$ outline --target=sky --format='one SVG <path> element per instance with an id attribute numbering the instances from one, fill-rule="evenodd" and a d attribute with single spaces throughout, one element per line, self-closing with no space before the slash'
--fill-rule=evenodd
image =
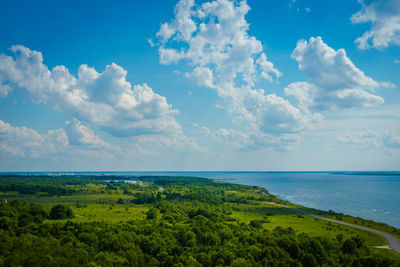
<path id="1" fill-rule="evenodd" d="M 35 1 L 3 0 L 0 12 L 0 171 L 328 171 L 335 170 L 388 171 L 400 169 L 400 0 L 330 0 L 234 1 L 230 0 L 78 1 Z"/>

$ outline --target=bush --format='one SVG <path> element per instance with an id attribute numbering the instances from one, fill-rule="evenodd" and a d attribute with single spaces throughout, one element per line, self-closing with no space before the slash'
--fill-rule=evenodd
<path id="1" fill-rule="evenodd" d="M 72 218 L 74 217 L 73 214 L 72 210 L 64 205 L 60 204 L 53 206 L 50 212 L 50 218 L 54 220 L 65 219 Z"/>
<path id="2" fill-rule="evenodd" d="M 154 207 L 150 208 L 149 210 L 146 214 L 146 219 L 156 219 L 158 214 L 157 208 L 156 210 Z"/>
<path id="3" fill-rule="evenodd" d="M 355 242 L 354 243 L 353 239 L 348 239 L 343 243 L 342 247 L 342 251 L 345 253 L 350 254 L 354 254 L 356 250 L 357 246 Z"/>

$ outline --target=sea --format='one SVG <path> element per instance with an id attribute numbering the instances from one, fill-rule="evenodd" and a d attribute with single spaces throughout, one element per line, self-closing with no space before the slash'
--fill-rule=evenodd
<path id="1" fill-rule="evenodd" d="M 125 176 L 185 176 L 209 178 L 228 182 L 240 184 L 261 186 L 282 199 L 287 200 L 293 203 L 322 210 L 332 210 L 336 212 L 364 218 L 384 223 L 400 228 L 400 172 L 72 172 L 42 173 L 23 173 L 25 174 L 41 174 L 58 175 L 62 174 L 75 175 L 97 175 L 102 176 L 106 175 Z"/>

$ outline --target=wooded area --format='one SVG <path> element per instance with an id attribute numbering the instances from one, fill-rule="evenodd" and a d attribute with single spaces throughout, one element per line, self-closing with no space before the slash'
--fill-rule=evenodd
<path id="1" fill-rule="evenodd" d="M 107 181 L 111 177 L 103 177 L 101 181 L 96 177 L 0 177 L 0 230 L 0 266 L 241 266 L 400 266 L 400 257 L 390 251 L 371 248 L 368 243 L 368 236 L 356 231 L 306 218 L 289 210 L 263 205 L 261 201 L 283 202 L 260 187 L 231 184 L 206 179 L 185 177 L 154 177 L 128 178 L 142 181 L 141 184 Z M 322 226 L 316 233 L 299 230 L 285 224 L 277 225 L 276 218 L 295 219 L 301 229 L 311 223 Z"/>

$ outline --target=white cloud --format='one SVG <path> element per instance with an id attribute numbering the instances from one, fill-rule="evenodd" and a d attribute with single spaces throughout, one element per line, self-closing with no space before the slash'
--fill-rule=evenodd
<path id="1" fill-rule="evenodd" d="M 166 102 L 166 98 L 156 93 L 146 84 L 132 86 L 126 79 L 127 71 L 114 63 L 107 65 L 103 72 L 98 72 L 94 69 L 84 64 L 79 67 L 77 76 L 71 75 L 65 66 L 56 66 L 50 70 L 43 62 L 43 58 L 41 53 L 22 46 L 18 45 L 12 47 L 13 56 L 0 54 L 0 96 L 5 97 L 10 90 L 14 89 L 23 91 L 34 103 L 49 107 L 66 114 L 71 115 L 74 119 L 66 124 L 65 128 L 70 139 L 71 144 L 89 150 L 115 147 L 101 140 L 86 126 L 80 123 L 96 125 L 100 129 L 105 131 L 117 137 L 132 137 L 145 135 L 154 140 L 166 140 L 165 144 L 174 143 L 181 147 L 187 146 L 190 151 L 194 149 L 203 150 L 193 140 L 184 135 L 181 125 L 176 121 L 175 117 L 179 112 Z"/>
<path id="2" fill-rule="evenodd" d="M 229 142 L 233 144 L 235 148 L 240 149 L 248 148 L 254 146 L 255 141 L 249 134 L 243 133 L 239 131 L 234 129 L 229 129 L 221 128 L 215 131 L 215 136 L 219 137 L 222 141 Z"/>
<path id="3" fill-rule="evenodd" d="M 157 35 L 158 36 L 165 40 L 167 40 L 176 34 L 176 38 L 180 40 L 181 39 L 187 41 L 189 40 L 193 32 L 197 30 L 196 24 L 191 18 L 193 14 L 192 8 L 194 5 L 194 0 L 183 0 L 179 1 L 175 8 L 175 19 L 170 23 L 165 23 L 161 25 L 161 28 Z"/>
<path id="4" fill-rule="evenodd" d="M 210 151 L 205 147 L 198 145 L 195 139 L 186 136 L 181 134 L 176 135 L 167 135 L 159 136 L 155 137 L 150 135 L 145 135 L 133 137 L 131 139 L 132 143 L 139 144 L 144 147 L 146 147 L 150 151 L 156 151 L 180 153 L 206 153 Z"/>
<path id="5" fill-rule="evenodd" d="M 388 132 L 383 135 L 383 143 L 386 147 L 396 149 L 400 149 L 400 135 L 397 135 L 392 132 Z"/>
<path id="6" fill-rule="evenodd" d="M 378 149 L 391 154 L 395 153 L 396 154 L 400 152 L 400 136 L 392 132 L 387 132 L 379 133 L 375 131 L 371 130 L 366 130 L 360 131 L 354 133 L 341 135 L 337 135 L 337 142 L 344 144 L 351 145 L 360 150 Z"/>
<path id="7" fill-rule="evenodd" d="M 0 83 L 0 98 L 7 96 L 8 94 L 12 89 L 12 87 L 6 84 L 2 85 Z"/>
<path id="8" fill-rule="evenodd" d="M 400 60 L 397 59 L 395 60 L 394 61 L 395 64 L 400 64 Z"/>
<path id="9" fill-rule="evenodd" d="M 371 78 L 366 76 L 362 71 L 356 68 L 349 58 L 348 58 L 344 49 L 340 49 L 336 51 L 322 41 L 321 37 L 311 37 L 309 41 L 303 40 L 299 41 L 291 56 L 299 63 L 299 69 L 303 71 L 311 81 L 314 84 L 320 87 L 334 90 L 339 88 L 354 87 L 363 87 L 367 89 L 375 89 L 379 84 Z"/>
<path id="10" fill-rule="evenodd" d="M 338 142 L 342 143 L 343 144 L 350 144 L 354 146 L 359 149 L 375 149 L 380 148 L 384 145 L 382 144 L 381 135 L 380 137 L 379 134 L 374 131 L 370 130 L 366 130 L 364 131 L 360 131 L 352 134 L 338 135 L 337 138 Z"/>
<path id="11" fill-rule="evenodd" d="M 183 59 L 188 61 L 189 65 L 194 68 L 184 76 L 194 78 L 199 85 L 214 89 L 223 100 L 226 108 L 234 117 L 234 121 L 254 132 L 280 134 L 297 132 L 311 127 L 313 123 L 322 117 L 318 114 L 314 115 L 309 112 L 305 114 L 291 104 L 285 99 L 275 94 L 266 94 L 264 90 L 255 88 L 257 83 L 260 79 L 274 81 L 283 74 L 267 58 L 260 41 L 248 34 L 249 25 L 245 17 L 250 8 L 245 1 L 237 2 L 226 0 L 218 0 L 204 3 L 198 6 L 192 1 L 180 0 L 175 9 L 175 17 L 171 23 L 163 23 L 157 35 L 159 41 L 160 63 L 165 64 L 173 63 Z"/>
<path id="12" fill-rule="evenodd" d="M 283 75 L 282 74 L 281 72 L 274 68 L 274 66 L 272 62 L 268 61 L 266 56 L 265 53 L 262 53 L 260 57 L 256 60 L 256 63 L 260 66 L 261 70 L 262 70 L 260 75 L 265 79 L 270 81 L 274 80 L 273 79 L 269 73 L 273 73 L 277 79 L 278 78 Z"/>
<path id="13" fill-rule="evenodd" d="M 157 35 L 160 39 L 161 43 L 159 48 L 161 61 L 166 63 L 175 61 L 179 59 L 186 58 L 194 64 L 203 67 L 207 65 L 218 74 L 218 79 L 222 78 L 227 74 L 226 79 L 230 80 L 240 73 L 246 76 L 246 80 L 251 83 L 251 78 L 255 74 L 255 70 L 258 66 L 255 61 L 258 57 L 262 56 L 262 46 L 260 42 L 253 37 L 247 34 L 248 24 L 245 19 L 245 15 L 249 9 L 248 5 L 244 1 L 237 5 L 230 1 L 226 0 L 220 0 L 212 2 L 206 2 L 199 7 L 195 6 L 193 1 L 182 0 L 177 5 L 175 9 L 175 17 L 171 23 L 164 23 Z M 186 43 L 190 46 L 186 49 L 182 48 L 178 50 L 174 48 L 167 48 L 166 43 L 170 40 Z M 279 73 L 272 65 L 268 65 L 266 71 L 275 75 Z M 268 63 L 264 54 L 260 60 L 264 63 Z M 171 58 L 169 61 L 162 58 Z"/>
<path id="14" fill-rule="evenodd" d="M 314 114 L 301 112 L 299 109 L 291 105 L 288 100 L 285 99 L 274 94 L 265 95 L 263 90 L 249 90 L 245 99 L 243 100 L 248 113 L 244 112 L 241 118 L 243 120 L 253 124 L 253 128 L 265 133 L 293 133 L 312 128 L 313 123 L 321 120 L 322 116 L 319 114 Z"/>
<path id="15" fill-rule="evenodd" d="M 161 47 L 159 49 L 160 59 L 160 63 L 166 65 L 171 63 L 175 63 L 182 59 L 185 55 L 181 52 L 176 51 L 178 50 L 172 49 L 168 49 Z"/>
<path id="16" fill-rule="evenodd" d="M 200 133 L 204 135 L 209 135 L 210 133 L 210 129 L 208 127 L 204 126 L 202 126 L 199 130 Z"/>
<path id="17" fill-rule="evenodd" d="M 69 73 L 68 69 L 63 66 L 57 66 L 50 70 L 44 65 L 41 53 L 19 45 L 11 48 L 15 56 L 0 55 L 0 81 L 2 86 L 9 86 L 23 90 L 34 103 L 41 104 L 70 115 L 81 121 L 92 123 L 116 136 L 132 136 L 144 134 L 173 134 L 182 133 L 182 129 L 174 116 L 179 112 L 170 106 L 164 97 L 157 94 L 146 84 L 133 86 L 125 79 L 127 71 L 115 64 L 108 65 L 104 71 L 100 73 L 93 68 L 81 64 L 79 68 L 77 77 Z M 2 96 L 6 94 L 3 89 Z"/>
<path id="18" fill-rule="evenodd" d="M 284 89 L 285 94 L 288 95 L 292 96 L 296 99 L 298 103 L 299 109 L 305 112 L 309 112 L 309 107 L 314 105 L 314 100 L 312 96 L 315 95 L 315 90 L 316 92 L 317 88 L 311 84 L 306 82 L 294 82 L 290 84 Z"/>
<path id="19" fill-rule="evenodd" d="M 204 147 L 198 145 L 194 139 L 181 135 L 177 136 L 165 136 L 161 137 L 158 141 L 162 147 L 163 147 L 168 150 L 173 152 L 184 153 L 207 153 L 209 152 L 208 148 Z"/>
<path id="20" fill-rule="evenodd" d="M 23 126 L 17 127 L 0 120 L 0 155 L 5 158 L 28 159 L 45 159 L 58 160 L 63 158 L 85 156 L 92 158 L 108 158 L 113 157 L 122 153 L 120 147 L 105 142 L 96 135 L 87 127 L 83 125 L 75 119 L 66 123 L 64 129 L 50 130 L 45 133 L 40 133 L 32 129 Z M 101 149 L 101 153 L 97 152 Z"/>
<path id="21" fill-rule="evenodd" d="M 303 71 L 309 80 L 309 82 L 298 82 L 290 84 L 285 88 L 285 93 L 295 97 L 303 111 L 308 108 L 316 110 L 325 110 L 343 108 L 350 108 L 360 106 L 374 106 L 384 103 L 383 98 L 372 93 L 379 87 L 393 87 L 393 84 L 386 82 L 378 82 L 367 76 L 353 64 L 351 60 L 348 58 L 344 49 L 334 50 L 322 41 L 320 37 L 315 38 L 311 37 L 309 41 L 303 40 L 299 41 L 291 56 L 298 62 L 299 69 Z"/>
<path id="22" fill-rule="evenodd" d="M 5 157 L 9 156 L 23 158 L 40 158 L 45 155 L 56 154 L 64 150 L 68 145 L 68 138 L 65 132 L 61 129 L 48 131 L 46 134 L 40 134 L 32 129 L 24 127 L 15 127 L 1 120 L 0 121 L 0 154 Z"/>
<path id="23" fill-rule="evenodd" d="M 371 22 L 371 29 L 355 40 L 355 41 L 360 49 L 377 48 L 379 49 L 387 47 L 392 44 L 399 46 L 400 44 L 400 1 L 396 0 L 386 0 L 368 1 L 367 5 L 363 0 L 359 0 L 362 6 L 361 10 L 354 14 L 351 18 L 352 23 L 364 23 Z"/>
<path id="24" fill-rule="evenodd" d="M 216 137 L 222 141 L 231 144 L 236 149 L 245 151 L 267 147 L 276 151 L 287 151 L 294 150 L 296 147 L 302 140 L 300 136 L 296 134 L 283 134 L 278 136 L 269 134 L 266 134 L 262 132 L 251 132 L 245 133 L 234 129 L 230 129 L 220 128 L 213 133 L 215 137 Z"/>
<path id="25" fill-rule="evenodd" d="M 91 149 L 101 149 L 110 148 L 111 146 L 110 144 L 104 141 L 99 137 L 93 133 L 93 131 L 86 126 L 81 124 L 76 118 L 71 121 L 66 122 L 65 127 L 65 131 L 68 137 L 69 145 L 83 146 L 83 147 Z"/>
<path id="26" fill-rule="evenodd" d="M 205 67 L 196 67 L 193 71 L 193 73 L 185 73 L 185 77 L 192 78 L 194 78 L 197 82 L 199 86 L 205 86 L 209 88 L 215 88 L 214 82 L 213 73 L 209 68 Z"/>

